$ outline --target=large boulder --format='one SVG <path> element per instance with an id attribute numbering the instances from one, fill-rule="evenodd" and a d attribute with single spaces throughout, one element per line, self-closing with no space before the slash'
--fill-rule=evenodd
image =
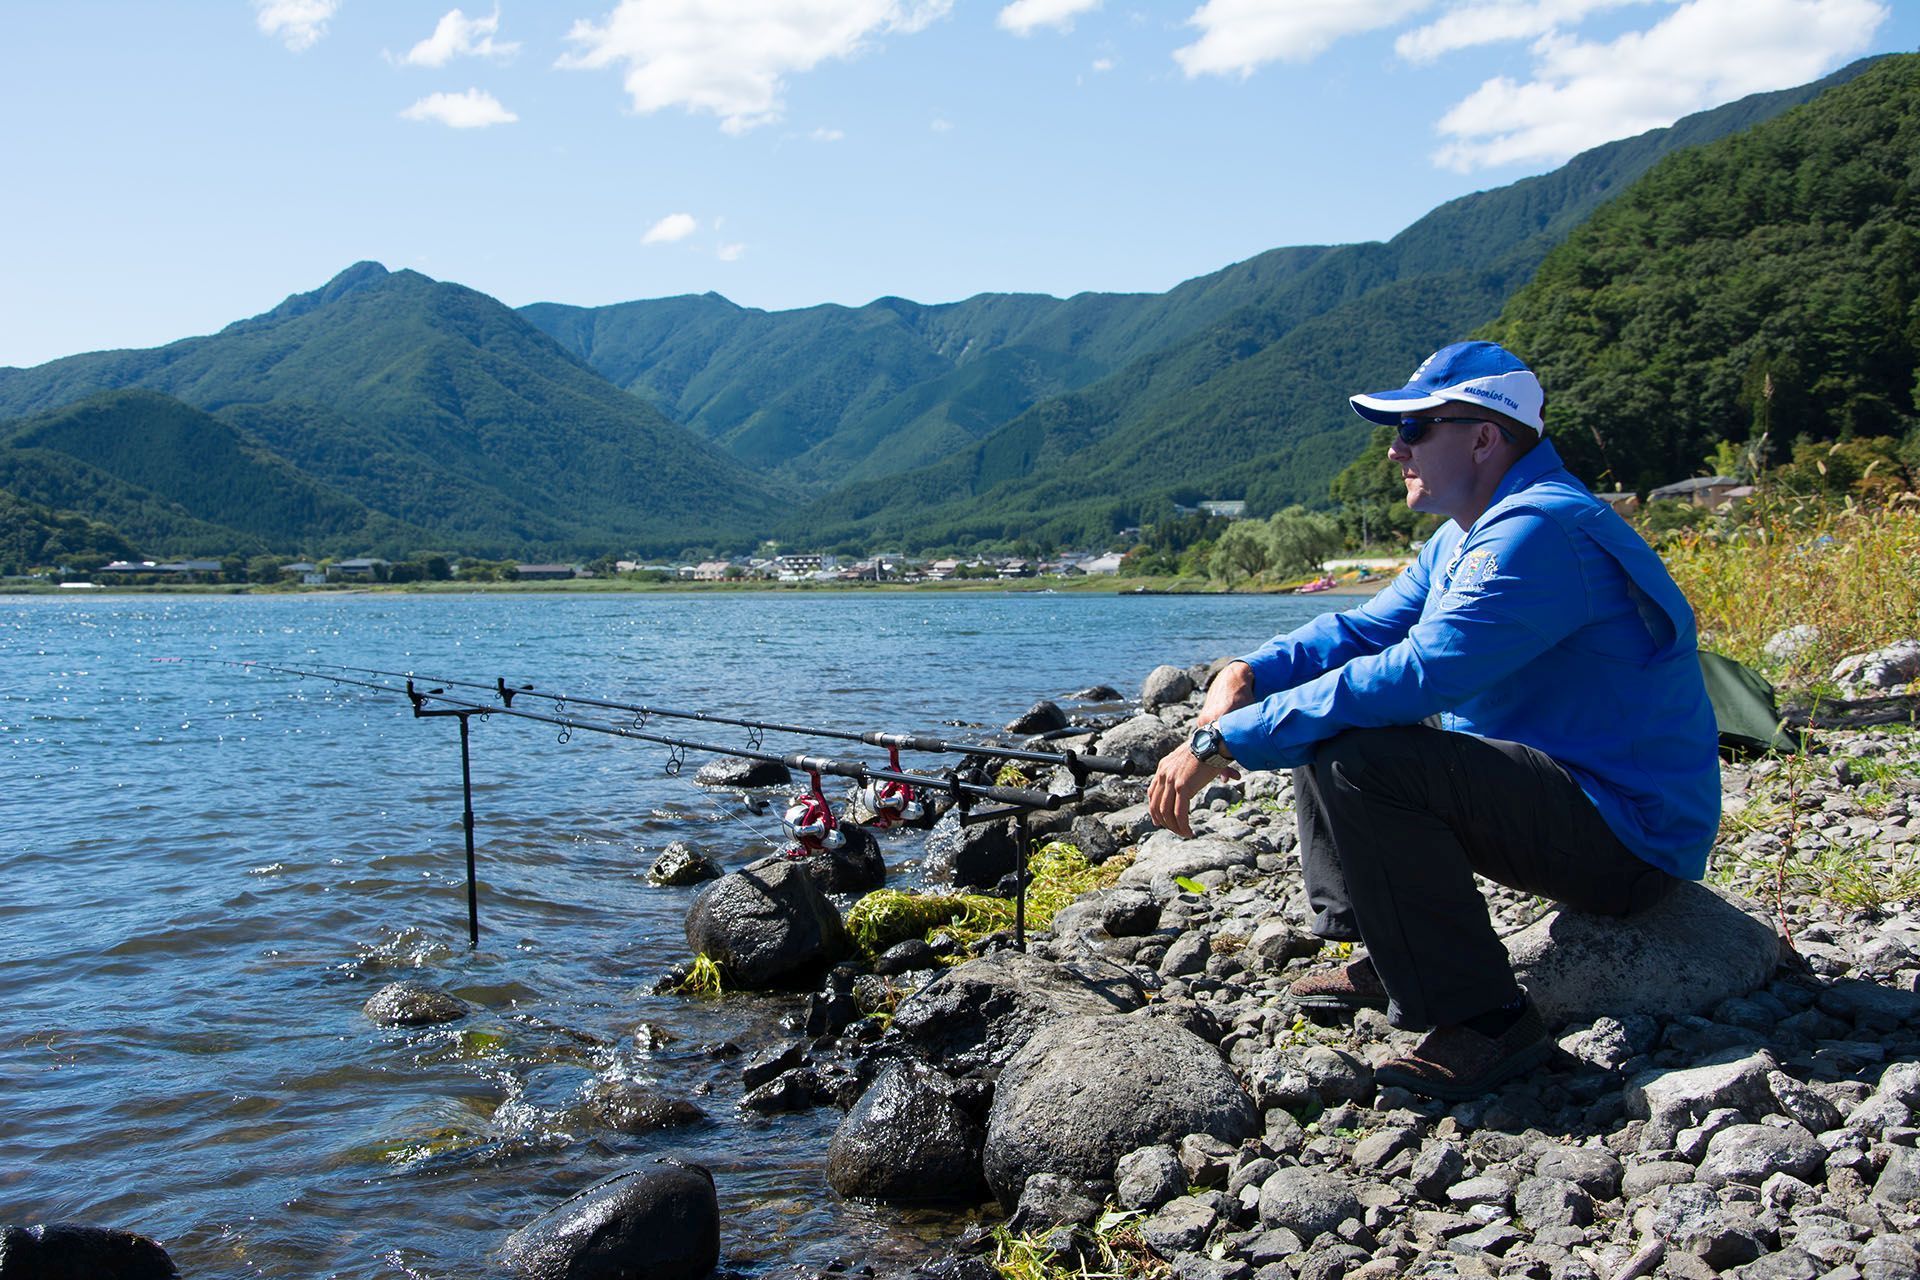
<path id="1" fill-rule="evenodd" d="M 1146 888 L 1158 898 L 1168 898 L 1179 892 L 1175 877 L 1194 878 L 1211 871 L 1254 866 L 1257 854 L 1251 847 L 1232 841 L 1205 836 L 1189 839 L 1161 830 L 1146 838 L 1139 846 L 1134 863 L 1121 874 L 1116 883 L 1120 887 Z"/>
<path id="2" fill-rule="evenodd" d="M 1076 1015 L 1125 1013 L 1145 1004 L 1145 995 L 1132 975 L 1120 966 L 1089 958 L 1057 964 L 1020 951 L 1000 951 L 955 967 L 901 1001 L 890 1026 L 938 1065 L 961 1072 L 1001 1065 L 1040 1028 Z"/>
<path id="3" fill-rule="evenodd" d="M 1073 1016 L 1038 1031 L 1008 1062 L 998 1081 L 988 1122 L 984 1160 L 988 1181 L 1003 1205 L 1013 1207 L 1027 1178 L 1042 1171 L 1082 1179 L 1109 1179 L 1122 1156 L 1148 1145 L 1176 1142 L 1188 1134 L 1203 1133 L 1234 1143 L 1260 1132 L 1260 1119 L 1252 1101 L 1214 1047 L 1166 1019 L 1117 1015 Z"/>
<path id="4" fill-rule="evenodd" d="M 1064 711 L 1053 701 L 1042 699 L 1005 726 L 1007 732 L 1019 734 L 1039 734 L 1052 732 L 1068 727 L 1068 719 Z"/>
<path id="5" fill-rule="evenodd" d="M 956 1201 L 976 1203 L 986 1197 L 981 1162 L 984 1135 L 980 1126 L 955 1100 L 957 1086 L 951 1078 L 921 1063 L 899 1061 L 885 1068 L 841 1123 L 827 1147 L 827 1182 L 842 1196 L 897 1201 Z"/>
<path id="6" fill-rule="evenodd" d="M 1119 757 L 1129 761 L 1137 774 L 1151 774 L 1160 759 L 1186 740 L 1186 735 L 1178 728 L 1150 712 L 1143 712 L 1101 732 L 1096 741 L 1096 754 Z"/>
<path id="7" fill-rule="evenodd" d="M 1685 882 L 1653 906 L 1626 918 L 1587 915 L 1561 906 L 1503 940 L 1517 974 L 1549 1023 L 1591 1022 L 1600 1017 L 1639 1013 L 1664 1015 L 1704 1014 L 1729 997 L 1744 996 L 1764 984 L 1778 965 L 1781 943 L 1761 909 L 1696 882 Z"/>
<path id="8" fill-rule="evenodd" d="M 1170 704 L 1182 702 L 1194 692 L 1194 683 L 1191 675 L 1184 669 L 1167 663 L 1154 668 L 1143 681 L 1141 701 L 1144 708 L 1151 711 Z"/>
<path id="9" fill-rule="evenodd" d="M 623 1172 L 571 1197 L 510 1236 L 499 1258 L 523 1280 L 623 1280 L 640 1275 L 652 1280 L 699 1280 L 712 1272 L 718 1260 L 719 1211 L 712 1175 L 704 1168 L 659 1156 L 647 1167 Z"/>
<path id="10" fill-rule="evenodd" d="M 29 1280 L 174 1280 L 178 1273 L 166 1251 L 153 1240 L 129 1232 L 70 1223 L 50 1223 L 25 1228 L 14 1226 L 0 1227 L 0 1278 Z"/>
<path id="11" fill-rule="evenodd" d="M 796 861 L 777 859 L 755 868 L 727 875 L 709 884 L 695 899 L 686 918 L 686 937 L 693 952 L 713 958 L 735 986 L 758 987 L 807 974 L 851 955 L 854 949 L 838 911 L 820 890 L 808 868 Z"/>
<path id="12" fill-rule="evenodd" d="M 812 850 L 799 847 L 792 853 L 777 854 L 750 863 L 746 870 L 760 869 L 781 861 L 797 864 L 806 869 L 823 894 L 861 894 L 881 887 L 885 883 L 886 867 L 878 842 L 871 830 L 858 825 L 846 824 L 839 827 L 844 839 L 838 848 Z"/>

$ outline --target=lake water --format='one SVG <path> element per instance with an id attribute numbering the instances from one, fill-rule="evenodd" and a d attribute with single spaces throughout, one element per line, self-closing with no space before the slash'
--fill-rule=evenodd
<path id="1" fill-rule="evenodd" d="M 723 1208 L 723 1271 L 752 1277 L 791 1263 L 904 1256 L 952 1223 L 839 1201 L 824 1184 L 824 1150 L 838 1112 L 743 1119 L 738 1066 L 712 1046 L 770 1044 L 799 1001 L 770 995 L 704 1002 L 650 994 L 659 973 L 687 955 L 681 922 L 692 890 L 652 888 L 643 870 L 670 840 L 687 839 L 729 868 L 780 840 L 776 814 L 746 814 L 735 797 L 666 774 L 664 748 L 498 717 L 472 724 L 483 939 L 467 947 L 457 731 L 449 720 L 416 721 L 398 696 L 170 657 L 345 664 L 477 679 L 534 679 L 542 688 L 797 723 L 952 732 L 952 723 L 999 725 L 1042 698 L 1104 681 L 1131 693 L 1151 666 L 1239 652 L 1337 603 L 1323 598 L 719 594 L 579 596 L 0 597 L 0 1109 L 0 1224 L 69 1220 L 126 1228 L 161 1239 L 187 1277 L 465 1277 L 481 1273 L 506 1234 L 566 1195 L 653 1154 L 674 1154 L 714 1169 Z M 616 1073 L 698 1101 L 710 1122 L 642 1137 L 592 1130 L 540 1110 L 591 1072 Z M 466 1021 L 426 1030 L 382 1030 L 361 1014 L 367 996 L 399 976 L 436 982 L 477 1006 Z M 850 754 L 843 745 L 769 738 L 770 748 Z M 888 836 L 889 863 L 911 861 L 914 836 Z M 695 738 L 745 744 L 742 733 L 689 725 Z"/>

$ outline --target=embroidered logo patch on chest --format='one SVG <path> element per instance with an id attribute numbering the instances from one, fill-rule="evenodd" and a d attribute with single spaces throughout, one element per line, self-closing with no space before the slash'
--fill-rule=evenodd
<path id="1" fill-rule="evenodd" d="M 1478 549 L 1467 553 L 1458 560 L 1450 576 L 1446 594 L 1451 597 L 1475 595 L 1485 588 L 1486 583 L 1497 575 L 1499 566 L 1496 554 L 1490 549 Z"/>

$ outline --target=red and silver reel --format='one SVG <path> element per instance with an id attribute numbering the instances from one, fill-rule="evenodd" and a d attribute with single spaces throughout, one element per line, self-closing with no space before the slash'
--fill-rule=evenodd
<path id="1" fill-rule="evenodd" d="M 875 815 L 874 826 L 885 829 L 897 824 L 916 821 L 925 815 L 925 806 L 918 800 L 912 785 L 903 782 L 874 780 L 867 783 L 860 794 L 863 806 Z M 889 747 L 890 769 L 898 773 L 901 769 L 897 748 Z"/>
<path id="2" fill-rule="evenodd" d="M 822 790 L 819 773 L 811 773 L 811 791 L 794 796 L 783 816 L 783 822 L 800 847 L 789 852 L 794 855 L 842 848 L 846 839 Z"/>

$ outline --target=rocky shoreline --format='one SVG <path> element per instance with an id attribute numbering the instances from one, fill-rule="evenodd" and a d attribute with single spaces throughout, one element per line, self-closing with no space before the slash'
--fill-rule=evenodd
<path id="1" fill-rule="evenodd" d="M 1287 985 L 1331 956 L 1306 932 L 1287 776 L 1258 774 L 1214 786 L 1197 801 L 1194 841 L 1151 831 L 1134 782 L 1104 782 L 1051 830 L 1093 817 L 1132 863 L 1116 882 L 1064 908 L 1024 956 L 999 951 L 939 974 L 901 1001 L 882 1037 L 866 1022 L 811 1051 L 878 1082 L 849 1114 L 834 1145 L 869 1155 L 831 1166 L 842 1192 L 912 1198 L 862 1181 L 866 1167 L 921 1163 L 916 1189 L 990 1186 L 1012 1218 L 1000 1235 L 976 1230 L 909 1276 L 988 1278 L 993 1258 L 1045 1258 L 1064 1271 L 1223 1280 L 1452 1275 L 1611 1280 L 1644 1276 L 1891 1280 L 1920 1275 L 1920 912 L 1920 732 L 1881 728 L 1813 734 L 1803 755 L 1725 766 L 1726 823 L 1696 910 L 1657 926 L 1692 964 L 1662 958 L 1657 989 L 1640 972 L 1610 1015 L 1605 991 L 1572 991 L 1556 1030 L 1560 1051 L 1546 1067 L 1481 1099 L 1451 1107 L 1373 1084 L 1371 1066 L 1414 1040 L 1368 1011 L 1344 1025 L 1318 1025 L 1293 1004 Z M 1181 740 L 1207 672 L 1160 669 L 1147 683 L 1141 712 L 1085 744 L 1151 759 Z M 1497 923 L 1516 952 L 1565 917 L 1545 903 L 1489 885 Z M 1696 931 L 1732 917 L 1741 923 L 1710 945 Z"/>

